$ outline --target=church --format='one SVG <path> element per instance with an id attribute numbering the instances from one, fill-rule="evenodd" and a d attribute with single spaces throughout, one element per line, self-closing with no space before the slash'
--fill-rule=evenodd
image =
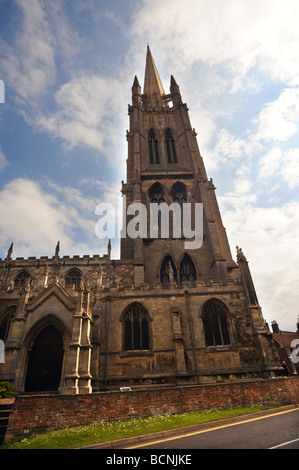
<path id="1" fill-rule="evenodd" d="M 246 257 L 241 248 L 237 247 L 235 261 L 232 255 L 219 209 L 212 179 L 208 178 L 188 112 L 175 79 L 171 76 L 169 93 L 165 93 L 150 48 L 147 48 L 143 93 L 136 75 L 133 82 L 127 136 L 128 151 L 126 181 L 122 183 L 121 191 L 125 202 L 124 213 L 126 226 L 133 218 L 128 208 L 141 203 L 149 215 L 152 207 L 176 204 L 177 208 L 202 206 L 201 246 L 189 246 L 186 238 L 173 229 L 171 213 L 169 235 L 165 236 L 159 228 L 135 237 L 127 235 L 122 238 L 120 259 L 112 260 L 109 241 L 106 255 L 61 256 L 58 242 L 54 255 L 13 259 L 13 243 L 9 248 L 6 258 L 0 261 L 0 339 L 4 345 L 3 361 L 0 365 L 0 378 L 13 384 L 15 394 L 34 393 L 84 394 L 127 387 L 132 389 L 201 384 L 238 380 L 263 379 L 283 375 L 275 344 L 263 317 Z M 160 226 L 164 220 L 161 216 L 158 220 Z"/>

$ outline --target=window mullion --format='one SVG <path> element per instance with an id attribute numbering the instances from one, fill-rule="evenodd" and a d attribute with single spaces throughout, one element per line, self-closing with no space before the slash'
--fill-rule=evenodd
<path id="1" fill-rule="evenodd" d="M 222 331 L 222 327 L 221 323 L 220 318 L 221 315 L 219 311 L 217 311 L 217 317 L 219 328 L 221 340 L 221 344 L 224 345 L 224 343 Z"/>
<path id="2" fill-rule="evenodd" d="M 213 341 L 213 345 L 216 346 L 216 342 L 214 332 L 214 328 L 213 323 L 212 314 L 210 311 L 209 314 L 210 322 L 211 326 L 211 330 Z"/>

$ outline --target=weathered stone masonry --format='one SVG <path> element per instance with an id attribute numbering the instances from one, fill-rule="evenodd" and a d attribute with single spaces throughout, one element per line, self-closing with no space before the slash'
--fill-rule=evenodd
<path id="1" fill-rule="evenodd" d="M 246 258 L 241 248 L 237 247 L 236 261 L 232 256 L 225 229 L 222 222 L 213 181 L 208 179 L 195 132 L 190 123 L 187 105 L 183 103 L 179 87 L 172 75 L 170 82 L 170 94 L 165 93 L 152 56 L 148 47 L 143 94 L 136 76 L 132 88 L 132 102 L 129 108 L 127 179 L 120 188 L 126 199 L 126 210 L 131 202 L 141 202 L 149 209 L 151 204 L 165 202 L 169 204 L 203 203 L 203 245 L 199 248 L 186 250 L 185 239 L 175 236 L 152 238 L 150 233 L 133 239 L 128 236 L 121 240 L 121 258 L 112 260 L 110 242 L 105 256 L 61 256 L 59 243 L 52 257 L 13 258 L 13 245 L 9 248 L 6 258 L 0 261 L 0 338 L 5 344 L 5 363 L 0 365 L 0 380 L 9 380 L 14 386 L 16 395 L 50 391 L 64 395 L 80 395 L 127 386 L 135 389 L 142 387 L 209 384 L 221 381 L 279 377 L 284 373 L 270 332 L 264 320 Z M 127 215 L 126 222 L 133 216 Z"/>

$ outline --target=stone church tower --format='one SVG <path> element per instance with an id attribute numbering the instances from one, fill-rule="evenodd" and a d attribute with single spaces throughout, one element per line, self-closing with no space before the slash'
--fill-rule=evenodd
<path id="1" fill-rule="evenodd" d="M 195 130 L 191 126 L 187 106 L 182 100 L 179 88 L 173 76 L 171 76 L 170 93 L 165 95 L 151 52 L 148 46 L 143 95 L 136 76 L 132 90 L 132 105 L 129 109 L 130 129 L 128 137 L 127 184 L 123 185 L 122 191 L 126 198 L 127 205 L 136 202 L 143 202 L 150 212 L 149 204 L 154 202 L 171 204 L 175 202 L 193 204 L 202 202 L 204 209 L 204 240 L 201 248 L 185 251 L 185 238 L 168 237 L 164 239 L 154 240 L 150 238 L 122 239 L 121 259 L 136 259 L 136 266 L 140 265 L 140 279 L 152 284 L 158 281 L 161 264 L 165 260 L 171 260 L 175 281 L 180 283 L 182 276 L 188 281 L 191 274 L 192 280 L 211 281 L 226 281 L 236 265 L 232 258 L 225 230 L 222 224 L 212 180 L 208 180 L 202 157 L 198 148 Z"/>
<path id="2" fill-rule="evenodd" d="M 127 179 L 122 185 L 125 213 L 125 230 L 134 219 L 134 203 L 144 208 L 146 224 L 135 224 L 135 237 L 126 231 L 121 240 L 121 259 L 111 260 L 110 241 L 107 255 L 60 257 L 58 244 L 53 257 L 12 259 L 13 245 L 8 251 L 6 259 L 0 261 L 0 339 L 5 346 L 5 361 L 0 366 L 0 380 L 12 381 L 16 393 L 57 392 L 64 394 L 88 393 L 127 386 L 134 388 L 186 384 L 204 384 L 218 381 L 263 378 L 280 375 L 282 371 L 272 336 L 264 321 L 246 258 L 237 246 L 237 260 L 233 260 L 218 206 L 213 181 L 208 179 L 195 134 L 190 122 L 187 105 L 183 103 L 179 87 L 171 75 L 170 94 L 165 93 L 149 47 L 147 51 L 143 94 L 136 76 L 132 88 L 132 103 L 129 108 Z M 180 208 L 179 229 L 185 228 L 183 215 L 185 206 L 191 207 L 193 241 L 200 238 L 200 243 L 192 245 L 192 238 L 182 230 L 178 233 L 174 212 L 169 209 L 169 232 L 165 235 L 162 229 L 167 217 L 158 211 L 154 224 L 151 219 L 152 208 L 165 207 Z M 196 206 L 203 208 L 200 228 L 196 224 Z"/>

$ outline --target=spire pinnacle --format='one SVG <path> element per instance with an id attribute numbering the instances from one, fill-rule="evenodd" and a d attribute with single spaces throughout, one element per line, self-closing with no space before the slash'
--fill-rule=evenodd
<path id="1" fill-rule="evenodd" d="M 133 87 L 138 86 L 136 87 L 140 87 L 138 79 L 136 75 L 135 74 L 133 85 Z"/>
<path id="2" fill-rule="evenodd" d="M 177 86 L 176 80 L 175 79 L 172 74 L 171 77 L 171 86 Z"/>
<path id="3" fill-rule="evenodd" d="M 148 44 L 147 48 L 146 65 L 145 69 L 144 90 L 144 94 L 146 97 L 147 103 L 151 106 L 159 106 L 164 105 L 162 98 L 165 94 L 162 83 L 159 76 L 152 54 Z"/>
<path id="4" fill-rule="evenodd" d="M 9 260 L 11 259 L 11 257 L 13 250 L 13 244 L 12 242 L 8 250 L 6 259 Z"/>

